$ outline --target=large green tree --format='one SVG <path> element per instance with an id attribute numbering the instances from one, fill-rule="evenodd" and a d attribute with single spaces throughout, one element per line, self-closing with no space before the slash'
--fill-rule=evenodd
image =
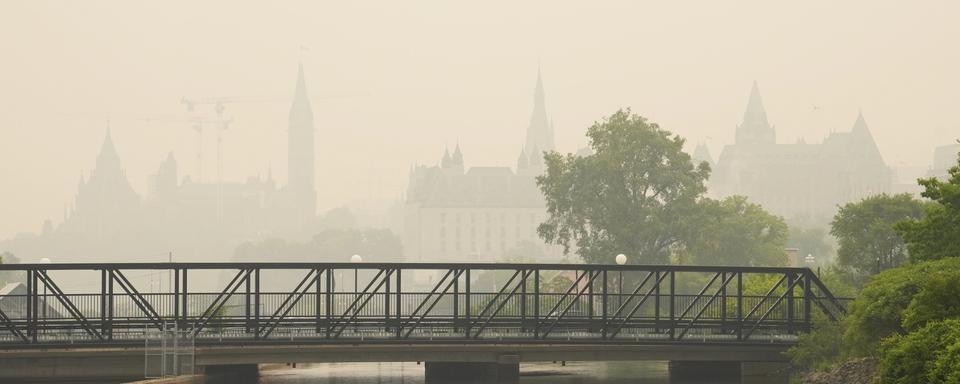
<path id="1" fill-rule="evenodd" d="M 684 142 L 682 138 L 633 113 L 629 109 L 619 111 L 590 127 L 587 132 L 593 154 L 585 156 L 567 155 L 552 152 L 545 155 L 546 173 L 537 178 L 537 184 L 545 196 L 549 218 L 538 227 L 538 232 L 546 241 L 563 245 L 568 253 L 572 245 L 586 262 L 611 263 L 618 253 L 628 254 L 630 263 L 668 263 L 671 248 L 680 241 L 689 217 L 697 211 L 697 202 L 706 190 L 704 183 L 711 171 L 706 163 L 695 165 L 682 149 Z"/>
<path id="2" fill-rule="evenodd" d="M 772 215 L 756 204 L 750 203 L 744 196 L 732 196 L 722 200 L 702 199 L 699 204 L 700 208 L 699 213 L 690 217 L 694 220 L 683 243 L 684 263 L 705 265 L 783 266 L 788 262 L 784 250 L 788 234 L 787 226 L 779 216 Z"/>
<path id="3" fill-rule="evenodd" d="M 960 156 L 958 156 L 958 165 L 950 168 L 947 180 L 943 181 L 936 178 L 922 179 L 917 182 L 926 189 L 920 194 L 934 202 L 925 206 L 923 218 L 911 218 L 897 224 L 896 229 L 903 237 L 907 244 L 911 260 L 915 262 L 960 256 Z"/>
<path id="4" fill-rule="evenodd" d="M 894 224 L 906 219 L 919 218 L 923 210 L 923 204 L 908 194 L 887 195 L 881 194 L 865 198 L 859 202 L 849 203 L 841 207 L 831 223 L 831 232 L 838 240 L 839 246 L 837 251 L 838 263 L 844 266 L 851 267 L 863 273 L 874 273 L 904 264 L 907 260 L 907 248 L 902 237 L 894 228 Z"/>

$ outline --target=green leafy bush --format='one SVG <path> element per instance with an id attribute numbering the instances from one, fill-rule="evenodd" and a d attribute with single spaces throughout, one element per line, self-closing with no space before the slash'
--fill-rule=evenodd
<path id="1" fill-rule="evenodd" d="M 960 318 L 960 271 L 954 270 L 947 270 L 943 271 L 933 271 L 925 275 L 920 289 L 904 312 L 902 325 L 906 330 L 911 331 L 921 328 L 929 322 L 949 318 Z"/>
<path id="2" fill-rule="evenodd" d="M 853 356 L 871 356 L 876 354 L 880 340 L 891 335 L 907 333 L 910 329 L 905 326 L 904 318 L 909 313 L 915 313 L 907 310 L 915 300 L 915 296 L 921 293 L 931 276 L 942 274 L 946 276 L 960 276 L 960 258 L 949 258 L 940 260 L 887 270 L 873 277 L 863 289 L 851 306 L 847 317 L 844 321 L 844 341 L 846 354 Z M 918 304 L 913 304 L 917 311 L 935 306 L 927 303 L 926 297 L 939 297 L 941 293 L 933 291 L 922 294 Z M 932 320 L 939 320 L 944 318 L 928 315 L 913 314 L 909 323 L 912 327 Z M 930 290 L 939 290 L 941 286 L 929 285 Z M 947 315 L 945 310 L 941 315 Z"/>
<path id="3" fill-rule="evenodd" d="M 916 331 L 903 336 L 895 335 L 884 340 L 881 347 L 880 369 L 880 376 L 883 383 L 895 384 L 944 383 L 944 377 L 960 375 L 960 367 L 941 361 L 942 357 L 952 358 L 956 355 L 948 354 L 948 350 L 960 341 L 960 320 L 955 319 L 933 322 Z"/>

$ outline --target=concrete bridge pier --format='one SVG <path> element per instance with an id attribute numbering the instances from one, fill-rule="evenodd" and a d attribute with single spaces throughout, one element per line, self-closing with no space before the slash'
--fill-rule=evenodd
<path id="1" fill-rule="evenodd" d="M 504 384 L 519 384 L 519 356 L 513 355 L 502 355 L 494 362 L 433 362 L 429 361 L 425 363 L 425 384 L 465 383 Z"/>

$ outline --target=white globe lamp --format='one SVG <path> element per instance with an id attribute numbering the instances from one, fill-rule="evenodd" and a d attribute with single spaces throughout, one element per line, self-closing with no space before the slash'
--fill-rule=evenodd
<path id="1" fill-rule="evenodd" d="M 627 260 L 627 256 L 621 253 L 616 256 L 615 259 L 616 264 L 621 265 L 622 265 L 626 264 Z"/>

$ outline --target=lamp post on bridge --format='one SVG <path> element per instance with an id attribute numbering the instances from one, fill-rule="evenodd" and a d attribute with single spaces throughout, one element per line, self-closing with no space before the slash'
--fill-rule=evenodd
<path id="1" fill-rule="evenodd" d="M 353 270 L 355 271 L 354 288 L 354 293 L 356 296 L 358 289 L 358 267 Z M 359 254 L 354 254 L 350 259 L 351 264 L 352 263 L 360 263 L 362 262 L 362 258 Z"/>
<path id="2" fill-rule="evenodd" d="M 805 263 L 807 264 L 808 268 L 812 270 L 814 265 L 816 265 L 816 258 L 812 254 L 808 254 L 804 259 Z M 820 275 L 819 266 L 817 266 L 817 276 L 819 279 Z"/>
<path id="3" fill-rule="evenodd" d="M 623 269 L 619 270 L 618 283 L 618 311 L 620 306 L 622 308 L 622 295 L 623 275 L 622 270 Z M 625 265 L 627 261 L 626 255 L 621 253 L 615 257 L 615 261 L 617 265 Z"/>

